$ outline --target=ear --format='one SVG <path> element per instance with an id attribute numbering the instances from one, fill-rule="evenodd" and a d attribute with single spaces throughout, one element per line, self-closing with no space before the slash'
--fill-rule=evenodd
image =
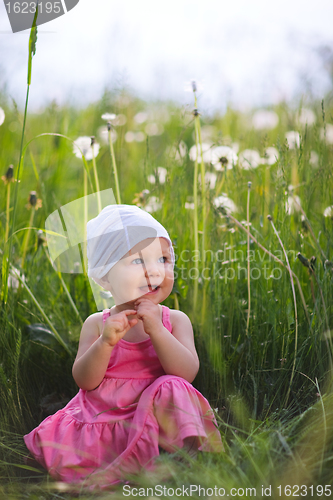
<path id="1" fill-rule="evenodd" d="M 107 275 L 104 276 L 104 277 L 99 280 L 101 286 L 105 289 L 112 292 L 111 287 L 111 285 L 107 277 Z"/>

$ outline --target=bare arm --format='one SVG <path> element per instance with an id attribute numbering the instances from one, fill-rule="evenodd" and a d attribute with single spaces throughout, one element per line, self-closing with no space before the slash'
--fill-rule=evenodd
<path id="1" fill-rule="evenodd" d="M 164 327 L 161 321 L 158 310 L 155 312 L 155 306 L 150 300 L 138 299 L 141 303 L 138 308 L 138 318 L 143 320 L 145 330 L 150 336 L 151 340 L 160 362 L 164 370 L 167 374 L 179 376 L 190 382 L 194 380 L 199 368 L 199 359 L 195 348 L 192 325 L 190 320 L 185 313 L 178 311 L 173 311 L 174 320 L 173 325 L 173 332 L 171 333 Z"/>
<path id="2" fill-rule="evenodd" d="M 190 320 L 184 312 L 177 311 L 175 315 L 175 320 L 173 326 L 173 331 L 171 334 L 162 324 L 162 328 L 150 335 L 154 347 L 163 368 L 167 374 L 179 376 L 183 378 L 189 382 L 193 381 L 199 369 L 199 359 L 195 348 L 192 325 Z"/>
<path id="3" fill-rule="evenodd" d="M 137 319 L 128 320 L 126 316 L 136 312 L 132 310 L 127 310 L 106 319 L 101 336 L 99 324 L 101 320 L 101 314 L 94 314 L 87 318 L 82 327 L 78 351 L 73 367 L 72 371 L 74 379 L 78 386 L 84 390 L 93 390 L 102 382 L 109 362 L 112 351 L 117 342 L 122 338 L 129 329 L 136 324 Z"/>

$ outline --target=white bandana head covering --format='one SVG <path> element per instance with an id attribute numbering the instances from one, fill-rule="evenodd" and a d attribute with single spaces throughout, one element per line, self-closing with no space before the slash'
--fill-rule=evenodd
<path id="1" fill-rule="evenodd" d="M 97 283 L 103 287 L 103 283 L 101 280 L 120 259 L 126 255 L 130 249 L 147 238 L 151 238 L 162 237 L 168 240 L 170 248 L 171 259 L 174 267 L 175 259 L 172 242 L 166 229 L 151 215 L 147 212 L 134 205 L 114 204 L 106 207 L 101 211 L 97 217 L 87 222 L 87 241 L 88 275 Z"/>

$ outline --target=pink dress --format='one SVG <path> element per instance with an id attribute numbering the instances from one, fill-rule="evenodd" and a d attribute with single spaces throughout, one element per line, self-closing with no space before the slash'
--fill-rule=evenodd
<path id="1" fill-rule="evenodd" d="M 207 400 L 191 384 L 181 377 L 166 375 L 160 363 L 149 337 L 143 341 L 135 343 L 121 339 L 113 350 L 103 381 L 95 390 L 88 391 L 80 389 L 78 393 L 65 407 L 41 422 L 39 426 L 23 437 L 26 445 L 37 461 L 43 465 L 55 479 L 67 482 L 79 482 L 86 481 L 90 484 L 97 484 L 103 488 L 120 481 L 129 473 L 138 473 L 141 468 L 150 469 L 154 468 L 154 457 L 159 456 L 159 446 L 169 451 L 175 451 L 175 447 L 182 447 L 185 438 L 191 436 L 200 436 L 202 444 L 199 449 L 203 451 L 223 451 L 221 438 L 216 426 L 215 418 Z M 171 333 L 170 309 L 163 305 L 162 318 L 163 324 Z M 103 323 L 110 312 L 106 309 L 103 313 Z"/>

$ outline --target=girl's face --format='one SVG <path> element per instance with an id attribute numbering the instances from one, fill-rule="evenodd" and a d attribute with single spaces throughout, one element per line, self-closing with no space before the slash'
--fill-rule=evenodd
<path id="1" fill-rule="evenodd" d="M 157 304 L 165 300 L 170 294 L 172 290 L 174 281 L 174 276 L 169 243 L 165 238 L 148 238 L 135 246 L 111 269 L 107 275 L 107 279 L 109 283 L 108 289 L 110 290 L 117 305 L 133 302 L 140 297 L 144 296 L 150 300 Z"/>

